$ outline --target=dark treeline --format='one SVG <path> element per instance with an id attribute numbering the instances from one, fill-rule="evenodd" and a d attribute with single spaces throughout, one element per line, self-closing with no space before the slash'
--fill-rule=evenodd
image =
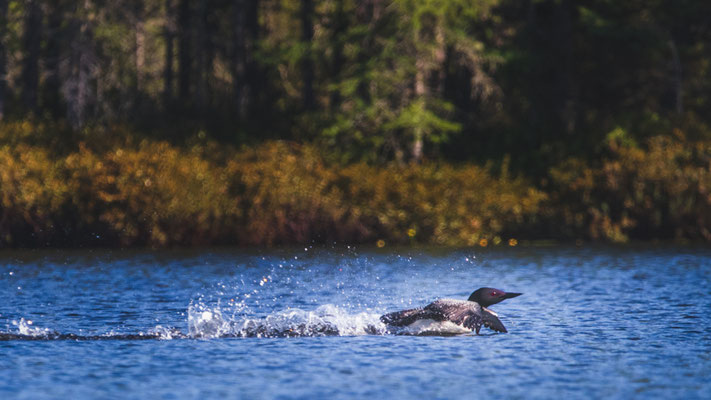
<path id="1" fill-rule="evenodd" d="M 425 243 L 456 245 L 517 243 L 518 239 L 606 240 L 622 242 L 632 239 L 711 240 L 711 1 L 694 0 L 323 0 L 0 0 L 0 246 L 263 244 L 324 242 Z"/>
<path id="2" fill-rule="evenodd" d="M 347 160 L 418 162 L 424 158 L 483 161 L 511 155 L 511 167 L 541 175 L 552 165 L 570 156 L 594 157 L 612 131 L 634 140 L 681 130 L 687 135 L 707 136 L 711 96 L 711 1 L 511 0 L 110 0 L 0 0 L 0 117 L 6 120 L 26 119 L 60 121 L 77 130 L 89 124 L 125 124 L 141 132 L 158 132 L 178 140 L 202 130 L 215 139 L 237 144 L 274 138 L 314 142 L 330 147 Z"/>

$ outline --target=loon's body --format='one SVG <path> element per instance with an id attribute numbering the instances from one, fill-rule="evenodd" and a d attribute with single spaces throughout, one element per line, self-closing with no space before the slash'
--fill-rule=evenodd
<path id="1" fill-rule="evenodd" d="M 405 327 L 419 331 L 434 331 L 444 333 L 466 333 L 474 331 L 478 334 L 482 325 L 497 332 L 507 333 L 506 329 L 499 319 L 497 314 L 485 307 L 519 295 L 522 293 L 508 293 L 494 288 L 481 288 L 474 292 L 468 300 L 440 299 L 424 307 L 394 312 L 381 316 L 380 320 L 387 325 L 395 327 Z"/>

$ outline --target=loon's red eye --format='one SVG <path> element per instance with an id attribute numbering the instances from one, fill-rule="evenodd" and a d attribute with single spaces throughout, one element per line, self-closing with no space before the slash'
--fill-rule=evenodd
<path id="1" fill-rule="evenodd" d="M 493 292 L 492 290 L 491 295 L 494 296 L 498 295 L 498 292 L 494 291 Z"/>

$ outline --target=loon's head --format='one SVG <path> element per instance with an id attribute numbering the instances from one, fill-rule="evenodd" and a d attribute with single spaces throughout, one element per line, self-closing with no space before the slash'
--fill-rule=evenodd
<path id="1" fill-rule="evenodd" d="M 468 299 L 468 301 L 476 302 L 484 307 L 488 307 L 494 304 L 496 304 L 506 299 L 517 297 L 523 293 L 507 293 L 502 290 L 491 288 L 485 287 L 476 290 L 472 293 Z"/>

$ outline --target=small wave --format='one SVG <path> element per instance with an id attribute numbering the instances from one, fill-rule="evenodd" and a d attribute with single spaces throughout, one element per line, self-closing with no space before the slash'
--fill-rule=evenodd
<path id="1" fill-rule="evenodd" d="M 16 327 L 16 331 L 6 332 L 0 332 L 0 341 L 37 341 L 60 340 L 98 341 L 99 340 L 168 340 L 178 338 L 185 338 L 188 337 L 176 328 L 164 327 L 159 325 L 147 332 L 129 333 L 121 333 L 111 332 L 103 334 L 91 335 L 86 335 L 71 333 L 61 333 L 48 328 L 35 327 L 33 321 L 22 318 L 18 321 L 12 321 L 12 325 Z"/>
<path id="2" fill-rule="evenodd" d="M 165 338 L 158 334 L 150 333 L 138 333 L 116 334 L 90 335 L 84 335 L 69 333 L 65 334 L 54 332 L 44 335 L 32 336 L 34 335 L 25 335 L 17 333 L 10 333 L 0 332 L 0 341 L 60 341 L 65 340 L 88 341 L 117 340 L 125 340 L 129 341 L 138 340 L 160 340 Z M 183 338 L 187 336 L 182 335 Z"/>
<path id="3" fill-rule="evenodd" d="M 146 332 L 130 333 L 120 333 L 112 332 L 96 335 L 85 335 L 70 333 L 61 333 L 50 329 L 37 327 L 29 320 L 13 321 L 13 326 L 17 327 L 16 331 L 8 332 L 0 332 L 0 341 L 22 340 L 27 341 L 60 340 L 164 340 L 194 338 L 205 339 L 240 337 L 295 337 L 381 335 L 389 333 L 383 323 L 379 321 L 379 314 L 363 312 L 351 314 L 334 305 L 323 305 L 312 311 L 297 309 L 290 309 L 274 312 L 262 318 L 231 315 L 219 306 L 210 307 L 203 304 L 192 304 L 188 310 L 188 330 L 187 334 L 176 328 L 159 325 Z"/>
<path id="4" fill-rule="evenodd" d="M 202 305 L 194 305 L 189 308 L 188 315 L 189 336 L 197 338 L 242 337 L 292 337 L 380 335 L 388 333 L 386 327 L 379 319 L 379 314 L 363 312 L 352 315 L 335 305 L 321 305 L 313 311 L 306 311 L 299 309 L 289 309 L 272 313 L 262 318 L 238 317 L 226 317 L 219 307 L 209 308 Z"/>
<path id="5" fill-rule="evenodd" d="M 450 336 L 465 333 L 461 331 L 444 330 L 426 325 L 407 328 L 398 328 L 388 327 L 379 320 L 380 314 L 366 312 L 350 313 L 339 307 L 329 304 L 320 306 L 311 311 L 292 308 L 274 312 L 260 318 L 249 316 L 230 314 L 231 309 L 222 309 L 219 305 L 210 307 L 202 303 L 190 304 L 187 315 L 188 330 L 186 334 L 176 327 L 166 327 L 159 325 L 145 332 L 129 333 L 111 332 L 93 335 L 86 335 L 71 333 L 61 333 L 51 329 L 34 326 L 33 321 L 22 318 L 18 321 L 11 321 L 16 331 L 0 332 L 0 341 L 15 341 L 73 340 L 84 341 L 115 340 L 161 340 L 184 339 L 206 339 L 248 337 L 264 338 L 382 335 Z"/>

